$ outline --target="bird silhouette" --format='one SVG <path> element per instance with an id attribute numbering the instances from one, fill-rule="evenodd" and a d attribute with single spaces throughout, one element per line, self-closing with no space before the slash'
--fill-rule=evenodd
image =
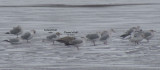
<path id="1" fill-rule="evenodd" d="M 135 31 L 131 34 L 130 41 L 135 43 L 135 45 L 138 45 L 144 38 L 144 36 L 143 31 Z"/>
<path id="2" fill-rule="evenodd" d="M 149 30 L 147 31 L 142 32 L 144 33 L 144 39 L 148 40 L 146 41 L 148 42 L 150 42 L 148 41 L 154 37 L 154 33 L 157 32 L 153 30 Z"/>
<path id="3" fill-rule="evenodd" d="M 13 29 L 8 32 L 4 33 L 7 34 L 12 34 L 17 35 L 17 39 L 18 37 L 18 35 L 22 34 L 22 30 L 21 26 L 18 25 L 17 27 L 13 27 Z"/>
<path id="4" fill-rule="evenodd" d="M 4 40 L 2 41 L 8 42 L 12 44 L 20 44 L 20 42 L 19 38 L 12 38 L 8 40 Z"/>
<path id="5" fill-rule="evenodd" d="M 99 31 L 98 33 L 92 34 L 87 34 L 86 37 L 88 40 L 92 42 L 94 46 L 96 46 L 95 42 L 100 38 Z"/>
<path id="6" fill-rule="evenodd" d="M 101 41 L 105 44 L 107 44 L 107 40 L 110 38 L 112 33 L 114 32 L 115 34 L 115 30 L 113 29 L 108 30 L 110 31 L 103 31 L 101 34 L 100 41 Z"/>
<path id="7" fill-rule="evenodd" d="M 53 42 L 54 45 L 54 40 L 55 42 L 58 38 L 59 40 L 59 38 L 61 34 L 62 33 L 57 32 L 57 33 L 52 34 L 46 37 L 46 39 L 43 39 L 42 42 L 46 41 L 50 41 Z"/>
<path id="8" fill-rule="evenodd" d="M 61 38 L 60 38 L 55 41 L 62 43 L 64 43 L 67 47 L 67 45 L 71 45 L 73 44 L 69 42 L 76 39 L 75 37 L 66 36 Z"/>
<path id="9" fill-rule="evenodd" d="M 141 26 L 136 26 L 138 27 L 133 27 L 128 30 L 123 34 L 119 37 L 121 37 L 124 38 L 128 36 L 130 36 L 133 31 L 137 31 L 141 30 L 140 27 Z"/>
<path id="10" fill-rule="evenodd" d="M 21 37 L 23 40 L 27 40 L 27 44 L 28 43 L 30 42 L 28 40 L 32 39 L 34 34 L 37 32 L 35 30 L 31 30 L 31 32 L 27 32 L 22 35 Z"/>

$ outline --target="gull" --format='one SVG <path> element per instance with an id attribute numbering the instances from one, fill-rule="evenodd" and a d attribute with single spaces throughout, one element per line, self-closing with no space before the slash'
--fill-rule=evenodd
<path id="1" fill-rule="evenodd" d="M 60 38 L 55 41 L 62 43 L 64 43 L 67 47 L 67 45 L 71 45 L 73 44 L 69 42 L 76 39 L 75 37 L 66 36 L 61 38 Z"/>
<path id="2" fill-rule="evenodd" d="M 20 40 L 17 38 L 12 38 L 8 40 L 4 40 L 2 41 L 8 42 L 12 44 L 20 44 Z"/>
<path id="3" fill-rule="evenodd" d="M 104 44 L 107 44 L 107 38 L 108 40 L 110 36 L 107 34 L 103 34 L 105 35 L 101 36 L 100 41 L 104 42 Z"/>
<path id="4" fill-rule="evenodd" d="M 153 30 L 150 30 L 142 32 L 144 33 L 144 39 L 148 40 L 147 41 L 148 43 L 150 39 L 154 37 L 154 33 L 157 32 Z"/>
<path id="5" fill-rule="evenodd" d="M 98 33 L 92 34 L 87 34 L 86 37 L 89 41 L 93 42 L 94 46 L 96 45 L 95 42 L 97 40 L 100 38 L 99 31 Z"/>
<path id="6" fill-rule="evenodd" d="M 18 37 L 18 35 L 22 34 L 22 30 L 21 26 L 18 25 L 17 27 L 13 27 L 13 29 L 8 32 L 5 33 L 8 34 L 12 34 L 17 35 L 17 39 Z"/>
<path id="7" fill-rule="evenodd" d="M 81 39 L 77 39 L 76 37 L 76 39 L 69 41 L 70 46 L 71 45 L 74 45 L 77 49 L 78 51 L 79 49 L 79 44 L 80 46 L 83 42 L 83 40 Z M 80 37 L 83 38 L 85 37 Z"/>
<path id="8" fill-rule="evenodd" d="M 139 44 L 144 38 L 143 39 L 144 35 L 142 30 L 138 31 L 135 31 L 131 34 L 130 41 L 135 43 L 135 45 Z"/>
<path id="9" fill-rule="evenodd" d="M 27 42 L 28 44 L 29 41 L 28 40 L 32 39 L 34 34 L 37 32 L 34 30 L 30 30 L 33 32 L 28 32 L 24 33 L 21 37 L 23 40 L 27 40 Z"/>
<path id="10" fill-rule="evenodd" d="M 114 32 L 116 31 L 113 29 L 108 30 L 110 31 L 103 31 L 101 34 L 100 41 L 104 42 L 104 44 L 107 44 L 107 41 L 110 37 L 113 31 Z"/>
<path id="11" fill-rule="evenodd" d="M 53 42 L 54 45 L 54 41 L 58 39 L 59 39 L 59 38 L 61 34 L 62 33 L 56 32 L 58 33 L 52 34 L 46 37 L 46 39 L 43 39 L 42 42 L 46 41 L 45 40 Z"/>
<path id="12" fill-rule="evenodd" d="M 140 26 L 136 26 L 138 27 L 133 27 L 128 30 L 123 34 L 119 37 L 121 37 L 124 38 L 130 35 L 132 35 L 130 34 L 134 31 L 139 31 L 140 29 L 141 31 Z"/>

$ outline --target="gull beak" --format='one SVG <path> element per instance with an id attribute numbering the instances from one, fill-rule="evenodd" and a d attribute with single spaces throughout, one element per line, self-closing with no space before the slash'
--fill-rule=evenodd
<path id="1" fill-rule="evenodd" d="M 154 30 L 149 30 L 152 32 L 157 32 Z"/>
<path id="2" fill-rule="evenodd" d="M 35 34 L 36 34 L 36 30 L 32 29 L 34 30 L 30 30 Z"/>
<path id="3" fill-rule="evenodd" d="M 110 30 L 115 33 L 117 32 L 113 29 Z"/>

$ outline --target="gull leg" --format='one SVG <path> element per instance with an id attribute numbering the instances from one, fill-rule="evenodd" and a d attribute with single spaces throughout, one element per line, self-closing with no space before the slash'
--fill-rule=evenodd
<path id="1" fill-rule="evenodd" d="M 46 39 L 42 39 L 42 42 L 46 41 L 44 40 Z"/>
<path id="2" fill-rule="evenodd" d="M 54 46 L 54 42 L 53 40 L 53 44 Z"/>
<path id="3" fill-rule="evenodd" d="M 96 46 L 95 43 L 95 41 L 93 41 L 94 46 Z"/>
<path id="4" fill-rule="evenodd" d="M 107 41 L 105 41 L 104 44 L 107 45 Z"/>
<path id="5" fill-rule="evenodd" d="M 18 35 L 17 33 L 17 37 L 18 39 Z"/>
<path id="6" fill-rule="evenodd" d="M 78 49 L 76 50 L 79 50 L 79 47 L 78 46 L 74 46 Z"/>
<path id="7" fill-rule="evenodd" d="M 137 44 L 137 42 L 135 42 L 135 47 Z"/>
<path id="8" fill-rule="evenodd" d="M 28 43 L 29 43 L 28 39 L 27 42 Z"/>
<path id="9" fill-rule="evenodd" d="M 139 42 L 137 42 L 137 45 L 139 45 Z"/>

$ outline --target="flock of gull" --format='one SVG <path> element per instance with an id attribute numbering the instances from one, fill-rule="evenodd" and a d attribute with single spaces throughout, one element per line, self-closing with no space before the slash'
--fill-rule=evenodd
<path id="1" fill-rule="evenodd" d="M 102 32 L 97 32 L 85 35 L 84 37 L 67 36 L 65 36 L 61 37 L 62 34 L 59 32 L 53 33 L 45 37 L 47 38 L 43 39 L 42 38 L 42 42 L 48 41 L 53 42 L 53 45 L 55 41 L 61 43 L 62 43 L 67 46 L 69 45 L 73 45 L 74 46 L 78 49 L 79 49 L 79 46 L 83 43 L 87 41 L 90 41 L 95 46 L 96 46 L 96 42 L 98 41 L 102 42 L 106 45 L 109 43 L 107 42 L 112 35 L 112 33 L 113 33 L 117 32 L 113 29 L 109 29 L 111 30 L 100 31 Z M 148 40 L 147 41 L 147 42 L 154 37 L 154 32 L 156 31 L 152 30 L 143 30 L 139 27 L 141 26 L 136 26 L 138 27 L 133 27 L 128 30 L 121 35 L 119 36 L 123 39 L 126 38 L 131 42 L 135 43 L 135 45 L 137 45 L 144 39 Z M 10 40 L 3 40 L 4 42 L 8 42 L 12 44 L 17 44 L 20 42 L 20 38 L 22 40 L 26 40 L 28 44 L 30 39 L 31 40 L 34 36 L 36 34 L 36 30 L 31 30 L 31 32 L 27 32 L 23 33 L 21 26 L 17 25 L 19 26 L 13 27 L 14 28 L 10 30 L 11 31 L 4 33 L 7 34 L 13 34 L 17 36 L 17 37 L 9 39 Z M 21 37 L 18 36 L 21 35 Z"/>
<path id="2" fill-rule="evenodd" d="M 157 31 L 153 30 L 143 30 L 139 27 L 141 26 L 136 26 L 138 27 L 133 27 L 128 30 L 123 34 L 119 37 L 125 38 L 129 36 L 129 41 L 136 43 L 134 44 L 136 45 L 140 43 L 143 39 L 147 40 L 147 42 L 150 42 L 148 41 L 154 37 L 154 33 Z"/>

